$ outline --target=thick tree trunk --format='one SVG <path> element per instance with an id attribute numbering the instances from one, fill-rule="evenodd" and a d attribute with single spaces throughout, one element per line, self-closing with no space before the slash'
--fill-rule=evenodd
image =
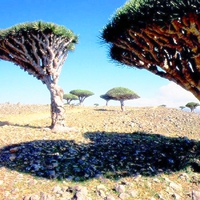
<path id="1" fill-rule="evenodd" d="M 63 97 L 64 92 L 56 83 L 52 82 L 51 81 L 49 85 L 47 82 L 47 88 L 49 89 L 51 97 L 51 118 L 52 120 L 50 128 L 53 132 L 76 132 L 79 131 L 75 128 L 66 126 L 65 119 L 65 110 L 64 106 Z"/>
<path id="2" fill-rule="evenodd" d="M 65 123 L 65 111 L 64 107 L 63 96 L 64 92 L 63 91 L 56 83 L 50 82 L 51 83 L 47 84 L 47 88 L 49 89 L 51 98 L 51 129 L 56 131 L 60 129 L 62 129 L 66 126 Z"/>
<path id="3" fill-rule="evenodd" d="M 56 130 L 62 129 L 66 126 L 65 123 L 65 112 L 63 98 L 63 91 L 58 85 L 51 83 L 48 87 L 49 91 L 50 89 L 51 101 L 51 119 L 52 117 L 51 129 Z"/>
<path id="4" fill-rule="evenodd" d="M 122 112 L 125 111 L 124 102 L 122 99 L 120 102 L 121 106 L 121 110 Z"/>

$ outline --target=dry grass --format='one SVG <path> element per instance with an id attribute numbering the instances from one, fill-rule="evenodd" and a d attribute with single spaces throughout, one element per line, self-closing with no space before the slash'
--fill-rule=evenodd
<path id="1" fill-rule="evenodd" d="M 57 133 L 57 134 L 44 131 L 42 128 L 49 125 L 51 121 L 50 116 L 50 109 L 48 105 L 44 106 L 32 105 L 16 105 L 4 104 L 0 106 L 0 148 L 2 149 L 11 145 L 31 143 L 34 141 L 55 141 L 59 140 L 66 141 L 74 141 L 75 144 L 80 146 L 95 143 L 92 136 L 98 136 L 103 133 L 106 137 L 101 140 L 112 142 L 112 137 L 127 134 L 127 137 L 133 137 L 130 135 L 136 133 L 147 134 L 148 137 L 141 135 L 141 138 L 147 140 L 152 134 L 152 137 L 165 136 L 167 141 L 171 141 L 171 139 L 188 137 L 186 139 L 195 141 L 195 147 L 198 151 L 200 123 L 200 115 L 196 113 L 189 113 L 175 109 L 165 108 L 160 107 L 154 108 L 133 108 L 129 107 L 125 112 L 121 112 L 118 107 L 75 107 L 66 109 L 66 123 L 70 126 L 77 127 L 80 131 L 75 134 Z M 62 186 L 79 185 L 86 185 L 89 191 L 89 195 L 95 200 L 102 199 L 96 195 L 96 187 L 100 184 L 104 184 L 108 190 L 107 192 L 118 198 L 118 193 L 113 190 L 116 184 L 125 182 L 127 190 L 137 190 L 137 196 L 133 199 L 152 199 L 150 198 L 160 199 L 162 195 L 166 199 L 173 199 L 172 194 L 173 192 L 180 195 L 180 199 L 191 199 L 191 194 L 192 190 L 198 190 L 200 179 L 198 171 L 194 171 L 191 166 L 186 166 L 185 168 L 178 170 L 165 171 L 148 176 L 144 174 L 127 175 L 115 176 L 110 175 L 110 171 L 104 174 L 104 178 L 89 178 L 82 181 L 65 179 L 60 180 L 56 179 L 53 180 L 36 176 L 32 172 L 28 173 L 24 173 L 16 167 L 6 166 L 0 164 L 0 199 L 7 200 L 21 200 L 25 196 L 29 194 L 38 194 L 42 191 L 51 194 L 52 188 L 58 185 Z M 169 187 L 169 180 L 181 185 L 181 191 L 171 191 Z M 188 177 L 186 181 L 179 177 L 185 172 Z M 197 161 L 199 161 L 199 157 L 196 157 Z"/>

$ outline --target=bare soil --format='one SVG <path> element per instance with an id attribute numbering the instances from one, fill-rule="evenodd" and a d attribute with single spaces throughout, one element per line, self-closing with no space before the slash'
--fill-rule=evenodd
<path id="1" fill-rule="evenodd" d="M 95 192 L 98 185 L 103 184 L 107 189 L 106 194 L 111 194 L 115 199 L 119 199 L 119 193 L 115 191 L 116 184 L 124 184 L 129 195 L 126 199 L 180 199 L 186 200 L 192 199 L 193 191 L 198 191 L 200 184 L 200 147 L 199 143 L 200 129 L 200 114 L 188 112 L 172 108 L 160 107 L 127 107 L 125 112 L 121 112 L 119 107 L 72 107 L 66 106 L 66 124 L 70 127 L 74 127 L 80 130 L 76 133 L 53 133 L 45 131 L 44 127 L 49 126 L 51 122 L 49 105 L 18 105 L 8 104 L 0 104 L 0 199 L 5 200 L 21 200 L 26 196 L 32 194 L 40 194 L 42 191 L 52 195 L 52 190 L 55 186 L 66 187 L 74 185 L 82 185 L 87 187 L 92 200 L 104 199 Z M 34 155 L 39 153 L 41 156 L 40 160 L 36 155 L 37 160 L 42 167 L 46 161 L 49 155 L 54 156 L 55 164 L 60 166 L 55 170 L 55 174 L 51 176 L 43 173 L 46 169 L 41 168 L 42 172 L 31 168 L 34 163 Z M 134 198 L 130 195 L 131 191 L 135 191 Z M 171 183 L 181 187 L 176 188 Z M 23 158 L 27 155 L 27 159 Z M 62 199 L 58 197 L 55 199 Z"/>

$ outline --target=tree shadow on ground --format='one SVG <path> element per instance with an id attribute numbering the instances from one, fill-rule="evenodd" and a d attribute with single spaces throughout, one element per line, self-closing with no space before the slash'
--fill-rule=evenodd
<path id="1" fill-rule="evenodd" d="M 114 111 L 120 111 L 120 109 L 118 110 L 111 109 L 103 108 L 96 108 L 93 110 L 98 111 L 103 111 L 107 112 Z"/>
<path id="2" fill-rule="evenodd" d="M 67 179 L 75 181 L 82 181 L 94 178 L 102 177 L 114 179 L 141 174 L 143 176 L 154 176 L 163 173 L 169 173 L 182 170 L 188 167 L 192 168 L 195 172 L 200 172 L 200 167 L 199 163 L 200 159 L 200 141 L 190 140 L 186 137 L 180 138 L 176 138 L 166 137 L 158 134 L 134 133 L 113 133 L 87 132 L 84 136 L 92 141 L 86 144 L 84 143 L 77 143 L 73 140 L 39 140 L 6 146 L 0 149 L 0 167 L 4 167 L 21 172 L 30 174 L 34 176 L 47 178 L 48 179 Z"/>
<path id="3" fill-rule="evenodd" d="M 40 127 L 40 129 L 44 127 L 40 126 L 35 126 L 28 124 L 23 125 L 14 123 L 7 121 L 0 121 L 0 127 L 3 126 L 10 126 L 19 127 L 26 128 L 26 127 L 35 129 L 39 129 Z"/>
<path id="4" fill-rule="evenodd" d="M 0 126 L 10 125 L 11 123 L 7 121 L 0 121 Z"/>

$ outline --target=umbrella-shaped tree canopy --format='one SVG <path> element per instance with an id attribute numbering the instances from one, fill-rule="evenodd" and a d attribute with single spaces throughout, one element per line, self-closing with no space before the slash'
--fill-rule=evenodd
<path id="1" fill-rule="evenodd" d="M 123 64 L 141 69 L 145 69 L 157 75 L 175 82 L 185 89 L 191 92 L 200 100 L 200 0 L 129 0 L 124 6 L 118 9 L 109 22 L 104 28 L 102 34 L 102 39 L 109 44 L 110 54 L 111 58 Z"/>
<path id="2" fill-rule="evenodd" d="M 133 91 L 127 88 L 121 87 L 116 87 L 111 89 L 106 93 L 106 97 L 107 95 L 110 99 L 117 100 L 127 100 L 136 99 L 140 97 Z"/>
<path id="3" fill-rule="evenodd" d="M 80 106 L 81 104 L 82 106 L 83 101 L 90 96 L 94 95 L 94 93 L 88 90 L 77 89 L 75 90 L 70 91 L 71 94 L 78 96 Z"/>
<path id="4" fill-rule="evenodd" d="M 58 85 L 58 80 L 61 70 L 61 69 L 68 54 L 68 51 L 74 50 L 75 45 L 78 41 L 78 37 L 70 30 L 62 26 L 56 24 L 39 21 L 37 22 L 32 22 L 19 24 L 7 29 L 0 30 L 0 59 L 12 62 L 20 67 L 31 75 L 42 81 L 46 85 L 50 92 L 51 98 L 51 109 L 52 121 L 51 128 L 54 130 L 60 130 L 66 128 L 65 124 L 65 120 L 63 98 L 63 91 Z"/>
<path id="5" fill-rule="evenodd" d="M 115 100 L 120 101 L 121 106 L 121 110 L 124 111 L 124 101 L 126 100 L 130 100 L 140 98 L 135 92 L 127 88 L 121 87 L 116 87 L 111 89 L 104 95 L 108 98 L 110 98 L 110 100 Z"/>

